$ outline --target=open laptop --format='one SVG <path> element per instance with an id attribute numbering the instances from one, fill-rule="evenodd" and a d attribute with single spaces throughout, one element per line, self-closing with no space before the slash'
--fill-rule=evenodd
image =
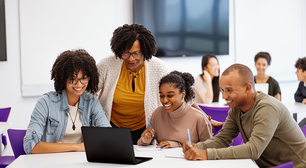
<path id="1" fill-rule="evenodd" d="M 130 129 L 128 128 L 120 128 L 98 127 L 87 127 L 83 126 L 81 127 L 87 160 L 90 162 L 116 163 L 125 164 L 137 164 L 146 161 L 153 159 L 150 157 L 135 157 L 134 152 Z"/>
<path id="2" fill-rule="evenodd" d="M 269 84 L 267 83 L 255 83 L 255 90 L 257 91 L 261 91 L 266 94 L 268 94 Z"/>

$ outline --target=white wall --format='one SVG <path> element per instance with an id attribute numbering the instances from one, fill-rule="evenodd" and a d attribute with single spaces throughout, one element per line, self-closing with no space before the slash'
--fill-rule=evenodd
<path id="1" fill-rule="evenodd" d="M 299 48 L 301 55 L 294 55 L 293 60 L 287 49 L 285 55 L 272 54 L 272 60 L 273 58 L 271 69 L 277 64 L 277 57 L 280 59 L 288 60 L 288 63 L 283 68 L 294 67 L 293 63 L 296 61 L 296 57 L 306 56 L 306 39 L 305 30 L 306 2 L 302 0 L 290 1 L 285 1 L 269 0 L 268 2 L 263 0 L 258 1 L 248 0 L 238 1 L 230 0 L 230 52 L 229 56 L 218 57 L 221 67 L 221 73 L 228 66 L 237 61 L 237 58 L 244 57 L 243 62 L 251 68 L 254 68 L 253 58 L 256 51 L 252 50 L 252 52 L 248 53 L 248 49 L 252 48 L 248 42 L 241 41 L 237 41 L 236 37 L 239 32 L 239 37 L 251 34 L 246 30 L 240 28 L 238 33 L 235 25 L 239 24 L 235 18 L 241 18 L 242 13 L 234 10 L 238 5 L 240 9 L 244 7 L 248 9 L 257 3 L 266 6 L 265 8 L 269 9 L 266 17 L 261 17 L 262 22 L 273 25 L 274 21 L 267 20 L 269 15 L 273 15 L 275 6 L 276 6 L 280 9 L 276 10 L 284 16 L 287 12 L 295 21 L 293 25 L 280 24 L 278 20 L 279 29 L 283 30 L 279 36 L 284 36 L 291 31 L 302 30 L 299 32 L 294 32 L 303 37 L 298 41 L 287 41 L 283 38 L 284 42 L 283 46 L 275 46 L 275 44 L 280 44 L 279 39 L 271 38 L 269 39 L 269 43 L 265 43 L 263 50 L 269 51 L 270 48 L 282 49 L 286 49 L 287 46 L 292 46 L 296 45 L 303 46 Z M 0 107 L 12 107 L 11 113 L 8 121 L 14 123 L 13 128 L 18 128 L 25 129 L 29 122 L 32 111 L 39 97 L 31 97 L 23 98 L 21 92 L 21 87 L 22 83 L 21 78 L 21 64 L 19 22 L 19 17 L 18 0 L 5 0 L 6 10 L 7 54 L 8 61 L 4 62 L 0 62 L 0 88 L 2 89 L 0 93 Z M 172 69 L 189 72 L 195 76 L 201 73 L 201 57 L 187 57 L 185 58 L 177 58 L 173 59 L 169 58 L 162 58 Z M 125 23 L 132 24 L 132 0 L 116 0 L 115 5 L 116 20 L 115 23 L 117 27 Z M 283 99 L 293 101 L 293 95 L 297 86 L 297 80 L 289 82 L 282 82 L 280 83 L 283 94 Z M 254 37 L 258 44 L 262 42 Z M 6 154 L 12 154 L 10 149 Z M 256 32 L 261 34 L 262 29 L 257 29 L 261 32 Z M 294 14 L 296 10 L 301 13 Z M 48 46 L 48 40 L 44 41 Z M 272 69 L 270 75 L 274 75 Z M 289 18 L 283 18 L 282 20 L 284 21 Z M 296 9 L 298 5 L 302 5 L 297 9 Z M 257 47 L 256 43 L 252 46 Z M 255 14 L 249 13 L 250 16 Z M 255 28 L 254 33 L 258 30 Z M 291 8 L 287 6 L 295 6 Z M 106 22 L 104 26 L 108 26 Z M 297 24 L 300 27 L 295 27 Z"/>

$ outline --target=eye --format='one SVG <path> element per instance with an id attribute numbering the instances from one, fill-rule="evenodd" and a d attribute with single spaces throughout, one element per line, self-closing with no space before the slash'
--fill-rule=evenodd
<path id="1" fill-rule="evenodd" d="M 170 98 L 171 98 L 175 95 L 166 95 Z"/>
<path id="2" fill-rule="evenodd" d="M 165 96 L 164 95 L 160 95 L 160 98 L 164 98 Z"/>

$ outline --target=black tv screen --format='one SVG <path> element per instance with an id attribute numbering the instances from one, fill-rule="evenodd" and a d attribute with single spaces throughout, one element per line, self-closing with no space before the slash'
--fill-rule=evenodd
<path id="1" fill-rule="evenodd" d="M 6 32 L 5 15 L 5 3 L 4 5 L 5 0 L 0 0 L 0 61 L 7 61 L 7 54 L 6 50 L 7 52 L 6 45 Z"/>
<path id="2" fill-rule="evenodd" d="M 160 57 L 169 56 L 189 56 L 209 54 L 222 55 L 229 55 L 229 4 L 228 0 L 134 0 L 133 5 L 134 23 L 141 24 L 145 26 L 153 34 L 156 39 L 158 51 L 156 56 Z"/>

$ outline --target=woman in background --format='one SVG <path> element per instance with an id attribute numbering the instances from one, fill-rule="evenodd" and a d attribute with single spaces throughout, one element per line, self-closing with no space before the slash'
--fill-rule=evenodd
<path id="1" fill-rule="evenodd" d="M 177 71 L 173 71 L 161 79 L 159 85 L 160 102 L 163 104 L 159 107 L 153 112 L 151 119 L 151 124 L 152 129 L 147 128 L 142 134 L 140 138 L 137 143 L 139 145 L 150 145 L 156 138 L 159 147 L 165 148 L 174 147 L 181 147 L 184 142 L 188 140 L 187 131 L 188 128 L 190 132 L 191 141 L 195 143 L 200 141 L 204 141 L 212 137 L 212 127 L 210 122 L 208 118 L 202 112 L 186 103 L 194 98 L 194 93 L 192 87 L 194 80 L 193 76 L 188 73 L 182 73 Z"/>
<path id="2" fill-rule="evenodd" d="M 81 130 L 81 126 L 110 127 L 110 125 L 100 104 L 97 98 L 94 94 L 98 88 L 99 76 L 95 60 L 84 50 L 79 50 L 71 51 L 67 50 L 58 56 L 51 70 L 51 77 L 54 81 L 54 86 L 55 90 L 44 94 L 38 101 L 31 116 L 31 119 L 24 138 L 24 149 L 27 154 L 46 153 L 68 152 L 77 151 L 75 152 L 85 151 Z"/>
<path id="3" fill-rule="evenodd" d="M 219 63 L 215 55 L 204 55 L 202 58 L 202 69 L 203 73 L 195 78 L 194 91 L 195 89 L 195 102 L 198 104 L 209 104 L 213 102 L 218 102 L 220 90 L 219 89 L 219 71 L 220 71 L 219 67 Z"/>
<path id="4" fill-rule="evenodd" d="M 254 78 L 255 83 L 267 83 L 269 84 L 268 91 L 268 95 L 272 96 L 279 100 L 281 100 L 281 91 L 278 82 L 273 78 L 265 73 L 266 70 L 269 66 L 271 62 L 271 57 L 269 53 L 267 52 L 261 52 L 257 53 L 254 59 L 255 63 L 256 71 L 257 69 L 257 74 Z"/>

